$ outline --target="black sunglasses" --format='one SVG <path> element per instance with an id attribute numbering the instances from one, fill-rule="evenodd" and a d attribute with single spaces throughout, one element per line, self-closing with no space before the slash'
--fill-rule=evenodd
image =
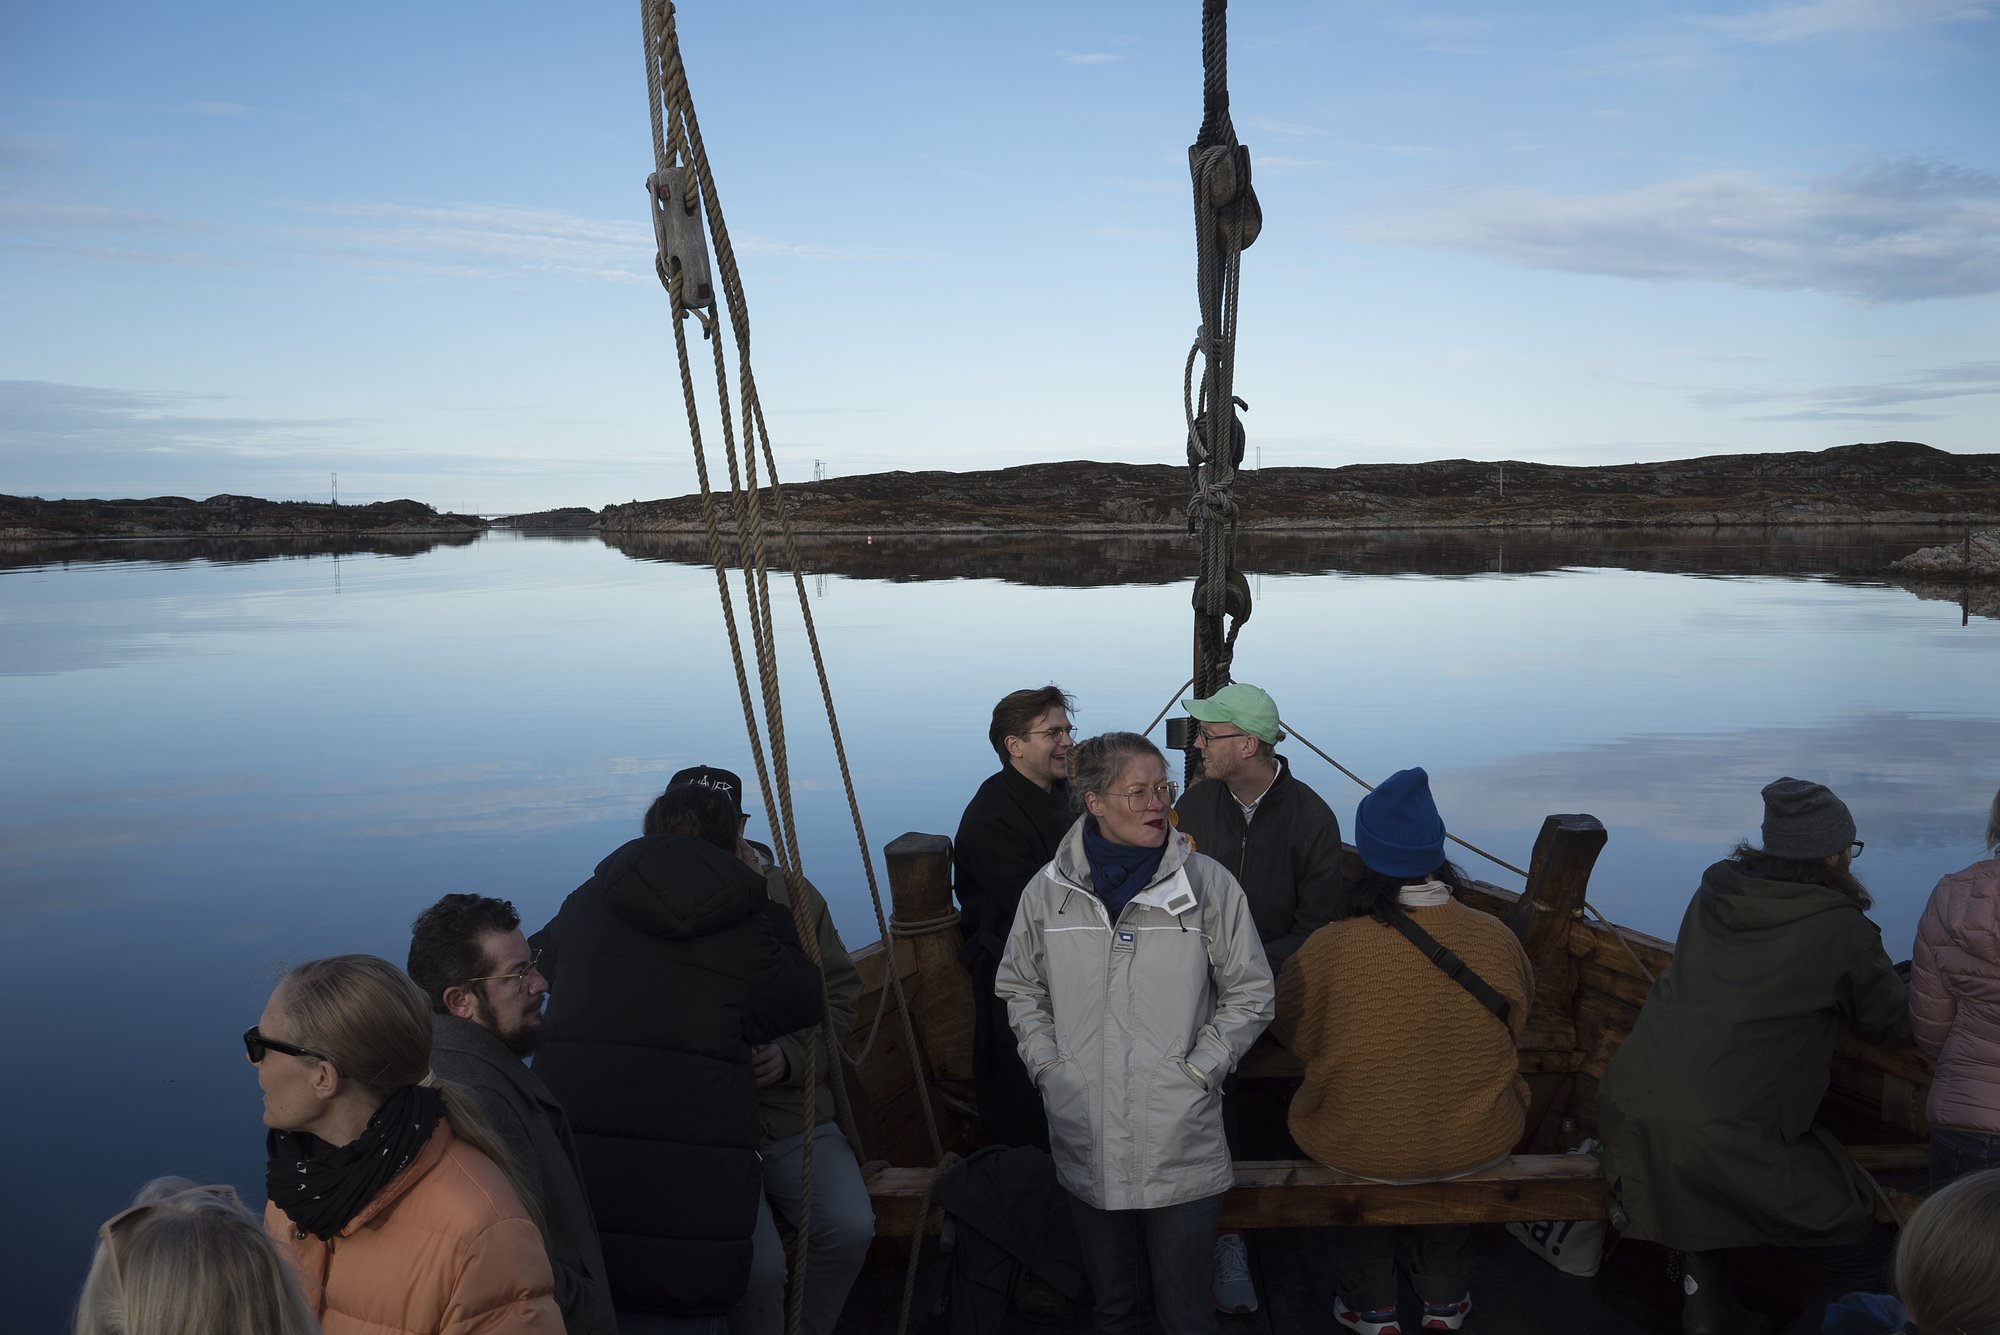
<path id="1" fill-rule="evenodd" d="M 328 1057 L 283 1041 L 275 1040 L 262 1036 L 257 1027 L 253 1025 L 242 1036 L 247 1056 L 252 1063 L 261 1063 L 268 1050 L 298 1057 L 310 1057 L 318 1060 L 331 1061 Z"/>

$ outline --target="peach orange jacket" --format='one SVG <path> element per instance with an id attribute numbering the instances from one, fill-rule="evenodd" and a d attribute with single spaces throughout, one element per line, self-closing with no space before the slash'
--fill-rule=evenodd
<path id="1" fill-rule="evenodd" d="M 538 1230 L 500 1169 L 486 1156 L 454 1136 L 447 1121 L 441 1121 L 415 1160 L 329 1242 L 301 1232 L 277 1206 L 266 1204 L 266 1230 L 293 1257 L 307 1303 L 319 1319 L 324 1335 L 469 1335 L 565 1335 L 553 1294 L 553 1274 Z"/>
<path id="2" fill-rule="evenodd" d="M 2000 857 L 1990 857 L 1940 880 L 1917 927 L 1910 982 L 1911 1022 L 1916 1043 L 1939 1063 L 1927 1106 L 1927 1117 L 1934 1126 L 2000 1135 Z"/>

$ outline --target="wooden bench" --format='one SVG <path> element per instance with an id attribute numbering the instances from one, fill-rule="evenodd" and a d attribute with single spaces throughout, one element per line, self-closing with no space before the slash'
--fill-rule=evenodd
<path id="1" fill-rule="evenodd" d="M 1594 1155 L 1516 1155 L 1483 1172 L 1445 1182 L 1390 1185 L 1351 1177 L 1309 1160 L 1236 1161 L 1236 1183 L 1224 1200 L 1221 1222 L 1226 1228 L 1266 1228 L 1603 1218 L 1606 1184 Z M 931 1174 L 929 1169 L 872 1165 L 865 1174 L 881 1236 L 910 1236 Z"/>
<path id="2" fill-rule="evenodd" d="M 1236 1183 L 1224 1200 L 1220 1224 L 1239 1229 L 1458 1223 L 1495 1223 L 1606 1218 L 1607 1185 L 1599 1158 L 1592 1154 L 1514 1155 L 1485 1171 L 1443 1182 L 1387 1184 L 1349 1176 L 1310 1160 L 1236 1161 Z M 875 1164 L 865 1172 L 881 1238 L 908 1237 L 915 1225 L 931 1170 Z M 1873 1172 L 1923 1167 L 1927 1161 L 1927 1146 L 1915 1143 L 1848 1147 L 1856 1161 Z M 939 1220 L 934 1214 L 929 1225 L 934 1232 Z"/>

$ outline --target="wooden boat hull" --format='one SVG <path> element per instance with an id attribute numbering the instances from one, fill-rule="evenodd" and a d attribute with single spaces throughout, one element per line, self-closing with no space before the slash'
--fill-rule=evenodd
<path id="1" fill-rule="evenodd" d="M 1671 943 L 1588 916 L 1584 890 L 1606 832 L 1592 816 L 1549 816 L 1535 844 L 1527 889 L 1519 893 L 1475 881 L 1465 900 L 1513 924 L 1528 949 L 1538 983 L 1531 1025 L 1518 1044 L 1521 1070 L 1533 1093 L 1528 1124 L 1515 1158 L 1538 1162 L 1515 1165 L 1493 1183 L 1455 1184 L 1429 1194 L 1464 1203 L 1447 1217 L 1491 1221 L 1602 1216 L 1603 1187 L 1591 1172 L 1555 1166 L 1566 1122 L 1584 1136 L 1596 1125 L 1598 1080 L 1637 1020 L 1652 983 L 1672 959 Z M 979 1143 L 972 1069 L 972 1000 L 969 974 L 957 960 L 962 938 L 952 917 L 948 838 L 906 833 L 886 848 L 894 908 L 889 938 L 855 951 L 864 991 L 850 1053 L 861 1058 L 850 1072 L 862 1157 L 902 1169 L 928 1169 L 943 1153 L 967 1153 Z M 1935 1067 L 1915 1049 L 1890 1050 L 1843 1035 L 1820 1119 L 1893 1188 L 1916 1186 L 1926 1155 L 1923 1110 Z M 1228 1208 L 1248 1220 L 1402 1223 L 1444 1208 L 1412 1203 L 1425 1194 L 1406 1187 L 1372 1191 L 1312 1164 L 1239 1164 L 1239 1189 Z M 1259 1043 L 1238 1072 L 1243 1083 L 1297 1076 L 1298 1060 L 1269 1040 Z M 1297 1194 L 1299 1205 L 1272 1203 L 1262 1211 L 1238 1207 L 1238 1199 L 1288 1201 Z M 921 1105 L 928 1094 L 938 1132 L 934 1145 Z"/>

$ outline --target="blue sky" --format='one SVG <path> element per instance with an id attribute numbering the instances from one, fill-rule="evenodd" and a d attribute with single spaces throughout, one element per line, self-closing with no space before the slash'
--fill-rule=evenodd
<path id="1" fill-rule="evenodd" d="M 1913 438 L 1959 453 L 2000 451 L 2000 2 L 1976 0 L 1802 0 L 1798 4 L 1239 2 L 1231 13 L 1233 118 L 1254 156 L 1266 231 L 1245 257 L 1238 376 L 1255 463 L 1320 466 L 1453 457 L 1604 463 Z M 654 279 L 643 180 L 652 165 L 637 4 L 76 5 L 0 0 L 0 491 L 51 496 L 245 493 L 323 499 L 337 470 L 343 501 L 402 497 L 486 512 L 680 494 L 694 485 L 663 293 Z M 1199 3 L 821 4 L 683 0 L 678 19 L 693 92 L 748 289 L 757 373 L 783 477 L 1069 459 L 1175 461 L 1181 453 L 1180 371 L 1197 321 L 1185 151 L 1200 121 Z"/>

